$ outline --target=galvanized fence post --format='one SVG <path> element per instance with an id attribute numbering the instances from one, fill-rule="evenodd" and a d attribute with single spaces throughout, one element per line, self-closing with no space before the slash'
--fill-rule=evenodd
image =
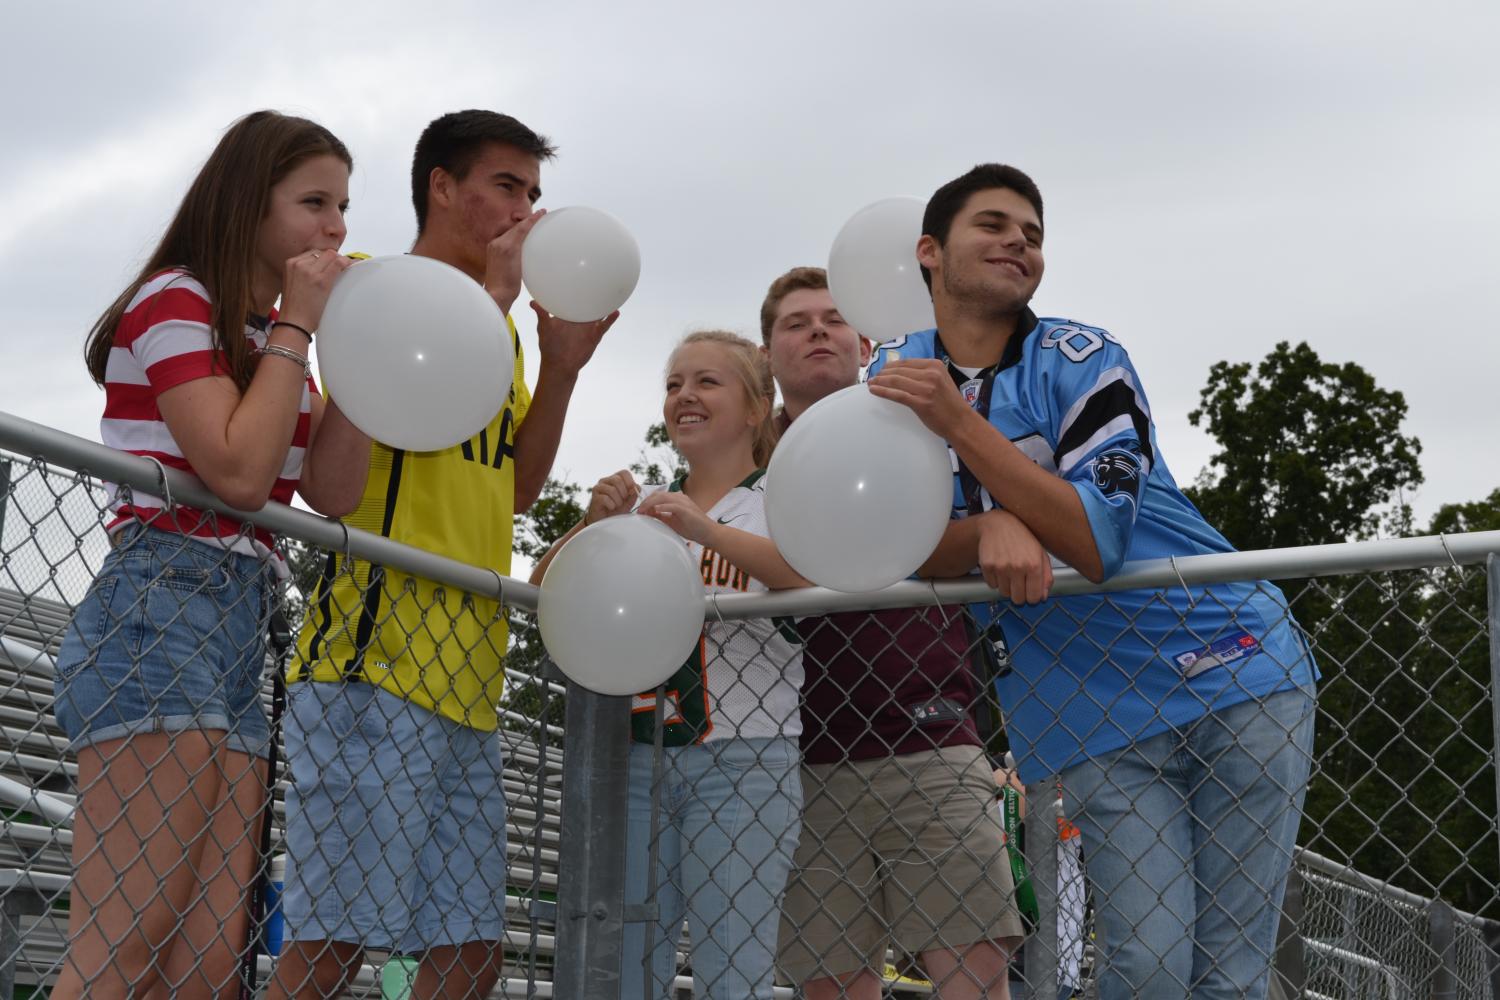
<path id="1" fill-rule="evenodd" d="M 4 527 L 10 490 L 10 482 L 11 460 L 0 456 L 0 550 L 3 550 Z"/>
<path id="2" fill-rule="evenodd" d="M 598 695 L 569 682 L 566 699 L 556 947 L 553 995 L 581 1000 L 619 1000 L 622 962 L 628 794 L 629 698 Z"/>
<path id="3" fill-rule="evenodd" d="M 1427 904 L 1429 943 L 1436 959 L 1430 996 L 1434 1000 L 1457 1000 L 1459 994 L 1455 916 L 1453 908 L 1442 899 L 1435 899 Z"/>
<path id="4" fill-rule="evenodd" d="M 1058 970 L 1060 962 L 1058 924 L 1059 898 L 1057 849 L 1058 843 L 1059 794 L 1057 780 L 1050 776 L 1039 783 L 1026 785 L 1028 807 L 1024 841 L 1026 862 L 1038 906 L 1038 926 L 1026 942 L 1024 967 L 1028 997 L 1050 997 L 1058 995 Z"/>
<path id="5" fill-rule="evenodd" d="M 1305 948 L 1301 928 L 1304 913 L 1303 898 L 1304 881 L 1295 863 L 1288 874 L 1284 895 L 1271 976 L 1286 997 L 1299 997 L 1303 996 L 1306 980 Z"/>
<path id="6" fill-rule="evenodd" d="M 1494 769 L 1498 802 L 1500 802 L 1500 553 L 1491 552 L 1486 559 L 1488 590 L 1488 619 L 1491 678 L 1489 690 L 1493 717 L 1491 765 Z M 1500 811 L 1497 811 L 1496 822 L 1497 832 L 1500 832 Z"/>

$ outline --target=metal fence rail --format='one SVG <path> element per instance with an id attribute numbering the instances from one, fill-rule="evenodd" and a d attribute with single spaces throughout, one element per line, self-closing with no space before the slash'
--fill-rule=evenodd
<path id="1" fill-rule="evenodd" d="M 496 721 L 504 755 L 506 858 L 502 906 L 503 966 L 494 996 L 616 997 L 691 988 L 700 996 L 752 996 L 769 987 L 738 980 L 755 941 L 780 965 L 791 933 L 815 950 L 813 971 L 780 969 L 774 995 L 816 994 L 820 974 L 841 975 L 835 955 L 872 946 L 855 929 L 879 910 L 908 929 L 879 940 L 874 986 L 889 995 L 963 996 L 1002 988 L 972 957 L 947 968 L 941 955 L 1008 934 L 1010 865 L 991 767 L 1008 745 L 1003 725 L 959 765 L 942 755 L 915 774 L 890 770 L 928 760 L 904 745 L 801 767 L 757 741 L 743 759 L 727 760 L 736 740 L 674 746 L 666 734 L 683 702 L 662 697 L 661 747 L 632 725 L 631 699 L 609 699 L 561 684 L 532 628 L 535 587 L 283 507 L 241 516 L 303 544 L 297 564 L 371 588 L 355 560 L 383 566 L 390 575 L 373 587 L 390 608 L 407 599 L 421 614 L 376 616 L 379 628 L 396 623 L 424 650 L 456 642 L 471 653 L 502 617 L 510 626 Z M 1312 997 L 1492 997 L 1500 958 L 1500 841 L 1496 838 L 1497 676 L 1498 532 L 1135 563 L 1101 588 L 1059 571 L 1058 597 L 1131 591 L 1202 595 L 1210 583 L 1278 579 L 1322 666 L 1315 749 L 1278 953 L 1259 956 L 1285 994 Z M 74 878 L 75 800 L 89 791 L 54 717 L 54 659 L 69 618 L 108 549 L 100 524 L 106 500 L 94 476 L 205 509 L 217 506 L 190 477 L 0 414 L 0 515 L 0 799 L 6 814 L 0 850 L 0 1000 L 50 986 L 62 967 Z M 706 597 L 710 644 L 738 644 L 742 685 L 772 683 L 751 670 L 809 668 L 820 654 L 870 666 L 901 656 L 926 663 L 963 605 L 993 597 L 979 582 L 904 583 L 872 596 L 818 590 Z M 1009 974 L 1027 996 L 1057 996 L 1074 953 L 1058 923 L 1059 836 L 1078 815 L 1075 789 L 1051 776 L 1026 786 L 1025 855 L 1040 914 Z M 349 996 L 405 996 L 415 964 L 396 946 L 365 951 L 348 984 Z M 845 794 L 877 800 L 886 812 L 862 827 L 819 826 L 818 811 Z M 817 887 L 820 868 L 839 894 L 860 879 L 872 879 L 849 911 L 830 894 L 802 912 L 789 902 L 799 884 Z M 269 857 L 286 851 L 285 779 L 271 799 L 271 842 L 246 884 L 269 874 Z M 1092 888 L 1075 922 L 1088 926 L 1129 887 L 1101 893 L 1085 836 L 1081 862 Z M 1089 940 L 1071 988 L 1090 996 L 1112 958 Z M 389 875 L 354 857 L 333 857 L 326 825 L 310 841 L 332 871 L 355 864 L 366 887 Z M 857 618 L 821 615 L 915 608 L 877 637 Z M 470 872 L 452 847 L 421 878 L 437 882 Z M 317 602 L 316 571 L 283 598 L 298 615 Z M 643 959 L 653 935 L 669 965 L 649 992 Z M 780 646 L 774 618 L 801 621 L 802 644 Z M 277 964 L 260 953 L 250 977 L 263 991 Z M 986 682 L 958 714 L 993 712 Z M 867 739 L 904 740 L 921 729 L 878 731 L 872 715 Z M 267 711 L 273 706 L 272 658 L 257 697 Z M 303 644 L 304 669 L 337 660 Z M 474 982 L 475 968 L 452 966 L 449 982 Z M 402 573 L 436 582 L 438 591 L 414 591 Z M 953 658 L 966 666 L 977 646 L 969 635 Z M 874 867 L 856 877 L 847 859 L 866 854 Z M 254 815 L 240 813 L 241 838 L 260 831 Z M 927 847 L 933 825 L 944 827 L 948 847 Z M 383 718 L 388 740 L 404 740 L 394 715 Z M 236 967 L 221 986 L 235 993 L 245 973 Z M 856 997 L 868 986 L 845 976 L 841 989 Z M 206 942 L 189 974 L 210 967 Z M 728 813 L 749 803 L 750 816 L 736 826 Z M 813 694 L 805 687 L 794 710 L 806 713 Z M 703 907 L 717 884 L 719 917 Z M 695 883 L 690 869 L 706 860 L 710 870 Z M 727 769 L 737 777 L 724 789 L 713 784 Z M 661 920 L 680 905 L 687 923 Z M 450 735 L 439 756 L 463 746 Z M 694 757 L 705 746 L 726 759 Z"/>

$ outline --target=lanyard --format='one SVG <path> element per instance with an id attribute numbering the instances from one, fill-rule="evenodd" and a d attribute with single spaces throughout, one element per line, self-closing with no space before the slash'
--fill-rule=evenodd
<path id="1" fill-rule="evenodd" d="M 948 372 L 962 393 L 968 385 L 978 382 L 977 391 L 972 403 L 975 410 L 988 421 L 994 383 L 1003 363 L 998 363 L 982 370 L 972 379 L 953 364 L 939 338 L 935 338 L 934 346 L 936 357 L 947 365 Z M 950 449 L 957 467 L 960 487 L 969 515 L 974 516 L 985 512 L 982 498 L 983 486 L 964 461 L 950 445 Z"/>

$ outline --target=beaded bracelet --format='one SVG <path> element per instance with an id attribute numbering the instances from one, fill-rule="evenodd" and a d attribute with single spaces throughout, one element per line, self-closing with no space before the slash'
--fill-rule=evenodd
<path id="1" fill-rule="evenodd" d="M 258 349 L 255 353 L 259 355 L 269 355 L 283 358 L 297 364 L 303 368 L 305 375 L 310 377 L 312 373 L 310 361 L 305 357 L 290 349 L 275 345 L 269 345 Z"/>
<path id="2" fill-rule="evenodd" d="M 276 320 L 271 323 L 271 327 L 284 326 L 292 329 L 303 335 L 307 340 L 308 344 L 312 343 L 314 336 L 312 332 L 297 324 L 282 320 Z"/>

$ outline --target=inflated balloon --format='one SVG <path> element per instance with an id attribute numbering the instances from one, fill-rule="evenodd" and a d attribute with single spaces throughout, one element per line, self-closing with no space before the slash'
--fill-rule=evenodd
<path id="1" fill-rule="evenodd" d="M 504 404 L 512 386 L 515 357 L 511 335 L 493 299 L 471 277 L 446 263 L 413 254 L 371 258 L 350 267 L 337 279 L 326 304 L 316 341 L 320 370 L 331 396 L 354 425 L 380 442 L 398 449 L 430 451 L 451 447 L 475 435 L 492 420 Z"/>
<path id="2" fill-rule="evenodd" d="M 817 584 L 844 592 L 866 592 L 880 589 L 910 576 L 935 551 L 949 519 L 953 501 L 953 475 L 947 446 L 905 406 L 873 395 L 862 383 L 825 397 L 799 416 L 779 442 L 768 467 L 766 504 L 770 535 L 786 561 L 803 576 Z"/>
<path id="3" fill-rule="evenodd" d="M 599 694 L 626 695 L 652 690 L 681 668 L 701 639 L 705 613 L 702 578 L 682 539 L 663 524 L 642 515 L 628 514 L 606 518 L 581 530 L 554 556 L 540 587 L 538 622 L 543 642 L 550 656 L 569 679 Z"/>
<path id="4" fill-rule="evenodd" d="M 550 210 L 529 233 L 522 248 L 522 278 L 531 297 L 551 314 L 572 322 L 592 322 L 603 318 L 624 304 L 634 290 L 640 274 L 640 254 L 635 239 L 620 221 L 598 209 L 576 206 Z"/>
<path id="5" fill-rule="evenodd" d="M 900 197 L 874 202 L 855 213 L 838 233 L 831 248 L 827 271 L 829 290 L 843 318 L 863 335 L 877 343 L 936 326 L 931 298 L 920 272 L 916 251 L 925 204 L 917 198 Z"/>

